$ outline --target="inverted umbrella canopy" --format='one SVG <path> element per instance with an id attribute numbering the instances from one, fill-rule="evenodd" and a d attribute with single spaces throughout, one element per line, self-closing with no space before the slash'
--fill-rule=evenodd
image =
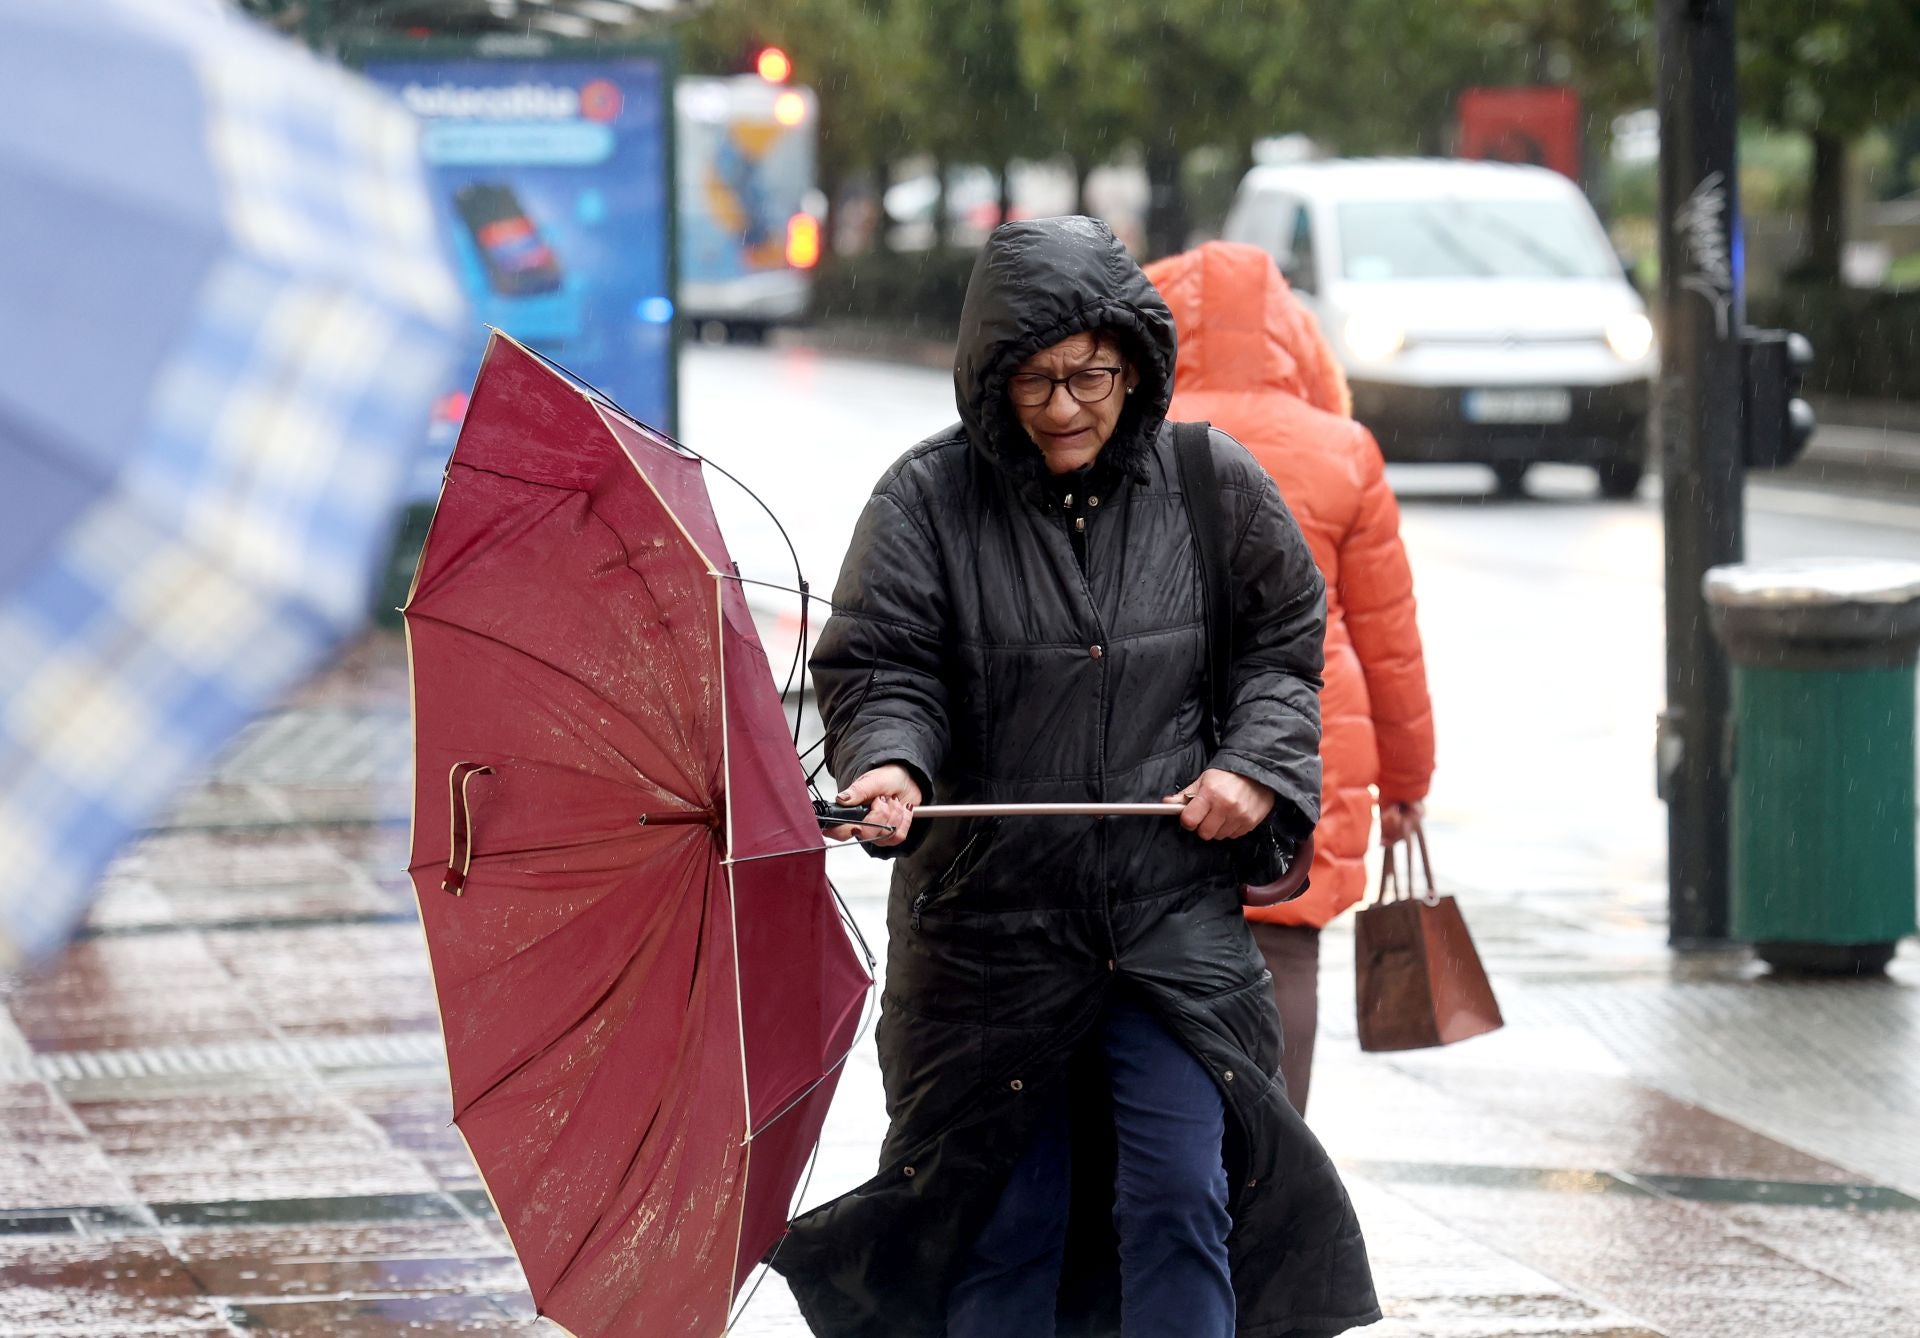
<path id="1" fill-rule="evenodd" d="M 778 697 L 694 458 L 571 382 L 499 333 L 488 348 L 405 611 L 413 679 L 417 781 L 412 872 L 426 930 L 447 1048 L 455 1117 L 510 1236 L 540 1311 L 574 1334 L 716 1335 L 737 1288 L 784 1231 L 792 1195 L 818 1134 L 870 980 L 845 931 L 824 872 L 824 848 Z"/>
<path id="2" fill-rule="evenodd" d="M 418 449 L 431 398 L 465 324 L 465 307 L 436 239 L 411 116 L 355 78 L 219 8 L 160 0 L 9 0 L 0 9 L 0 528 L 0 967 L 63 943 L 110 856 L 208 755 L 365 619 L 405 464 Z"/>

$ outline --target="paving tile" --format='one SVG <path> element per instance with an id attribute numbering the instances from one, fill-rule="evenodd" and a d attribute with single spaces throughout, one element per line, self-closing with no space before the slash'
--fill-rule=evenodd
<path id="1" fill-rule="evenodd" d="M 417 922 L 220 932 L 206 934 L 208 951 L 232 973 L 258 1010 L 286 1035 L 340 1035 L 379 1032 L 438 1030 L 438 1017 L 425 945 Z"/>
<path id="2" fill-rule="evenodd" d="M 320 1090 L 295 1084 L 277 1091 L 234 1091 L 203 1095 L 75 1103 L 75 1111 L 115 1166 L 148 1202 L 293 1199 L 435 1191 L 437 1187 L 416 1158 L 391 1144 L 377 1127 Z"/>
<path id="3" fill-rule="evenodd" d="M 342 786 L 397 786 L 404 790 L 411 759 L 411 726 L 403 699 L 383 702 L 298 703 L 255 719 L 222 753 L 212 768 L 213 775 L 225 782 L 251 782 L 295 789 Z"/>
<path id="4" fill-rule="evenodd" d="M 230 1332 L 184 1265 L 157 1238 L 97 1240 L 0 1238 L 0 1334 L 53 1334 L 94 1336 L 134 1332 L 171 1335 Z"/>
<path id="5" fill-rule="evenodd" d="M 17 1081 L 0 1083 L 0 1335 L 226 1334 L 403 1335 L 545 1333 L 448 1112 L 443 1072 L 403 1043 L 438 1031 L 406 863 L 405 660 L 400 636 L 369 635 L 240 738 L 155 830 L 112 867 L 90 940 L 4 998 L 21 1031 L 0 1041 Z M 1312 1122 L 1349 1172 L 1387 1312 L 1379 1338 L 1743 1338 L 1776 1333 L 1914 1338 L 1920 1328 L 1920 1213 L 1881 1186 L 1919 1186 L 1920 1070 L 1911 1047 L 1920 960 L 1909 947 L 1888 985 L 1848 991 L 1764 985 L 1741 960 L 1675 961 L 1663 946 L 1662 892 L 1632 866 L 1606 889 L 1590 880 L 1606 859 L 1555 829 L 1487 877 L 1528 891 L 1472 897 L 1466 909 L 1508 1011 L 1509 1028 L 1493 1037 L 1423 1055 L 1362 1056 L 1353 1041 L 1350 931 L 1338 926 L 1325 941 L 1323 1037 Z M 813 1204 L 867 1177 L 886 1121 L 870 1037 L 848 1062 L 807 1197 Z M 828 865 L 867 927 L 883 923 L 888 868 L 844 849 Z M 805 1330 L 779 1278 L 766 1278 L 735 1338 L 802 1338 Z M 1441 797 L 1434 828 L 1463 852 L 1490 844 Z M 50 1077 L 31 1052 L 99 1062 L 108 1078 Z M 1870 1181 L 1859 1201 L 1886 1211 L 1797 1206 L 1797 1201 Z M 229 1057 L 186 1075 L 168 1072 L 171 1052 L 203 1057 L 224 1046 Z"/>
<path id="6" fill-rule="evenodd" d="M 78 941 L 45 969 L 23 979 L 7 1003 L 22 1033 L 36 1050 L 98 1050 L 129 1046 L 263 1039 L 270 1033 L 266 1020 L 198 934 L 163 935 Z"/>
<path id="7" fill-rule="evenodd" d="M 1537 989 L 1538 999 L 1567 1021 L 1600 1036 L 1640 1080 L 1881 1184 L 1920 1194 L 1920 1072 L 1912 1039 L 1920 1025 L 1920 970 L 1902 960 L 1885 980 L 1820 982 L 1732 979 L 1674 985 L 1655 981 L 1624 988 L 1583 984 Z"/>
<path id="8" fill-rule="evenodd" d="M 481 1296 L 331 1298 L 306 1302 L 261 1302 L 227 1303 L 227 1313 L 243 1333 L 308 1338 L 451 1338 L 455 1335 L 553 1334 L 554 1330 L 538 1320 L 514 1317 L 501 1305 Z"/>
<path id="9" fill-rule="evenodd" d="M 328 705 L 391 708 L 397 703 L 404 705 L 408 697 L 408 670 L 405 637 L 399 629 L 390 628 L 371 629 L 339 651 L 332 662 L 289 695 L 287 706 L 300 709 Z"/>
<path id="10" fill-rule="evenodd" d="M 405 875 L 406 828 L 359 822 L 335 827 L 276 826 L 268 829 L 177 830 L 152 833 L 112 867 L 88 922 L 93 933 L 301 918 L 318 919 L 412 912 L 414 896 Z"/>
<path id="11" fill-rule="evenodd" d="M 182 828 L 191 829 L 237 828 L 284 824 L 291 816 L 281 800 L 267 787 L 211 781 L 196 788 L 182 789 L 166 807 L 149 819 L 149 828 L 156 832 Z"/>
<path id="12" fill-rule="evenodd" d="M 1491 1071 L 1474 1067 L 1468 1054 L 1459 1063 L 1422 1070 L 1418 1079 L 1455 1098 L 1504 1117 L 1522 1120 L 1569 1145 L 1574 1165 L 1626 1171 L 1724 1178 L 1858 1184 L 1859 1174 L 1788 1146 L 1702 1108 L 1627 1078 L 1562 1072 L 1542 1074 Z"/>
<path id="13" fill-rule="evenodd" d="M 42 1082 L 0 1082 L 0 1211 L 115 1203 L 128 1198 L 128 1188 L 108 1159 L 47 1084 Z"/>
<path id="14" fill-rule="evenodd" d="M 450 1294 L 487 1295 L 518 1290 L 525 1285 L 517 1261 L 498 1249 L 493 1237 L 467 1221 L 445 1221 L 185 1230 L 173 1242 L 186 1266 L 211 1295 L 230 1297 L 270 1297 L 291 1299 L 361 1294 Z"/>
<path id="15" fill-rule="evenodd" d="M 1655 1338 L 1651 1331 L 1631 1315 L 1574 1292 L 1565 1285 L 1473 1239 L 1361 1176 L 1348 1176 L 1349 1190 L 1366 1236 L 1385 1319 L 1367 1334 L 1404 1338 L 1426 1335 L 1467 1338 L 1471 1335 L 1550 1335 L 1554 1338 Z"/>
<path id="16" fill-rule="evenodd" d="M 440 1185 L 451 1190 L 478 1189 L 482 1182 L 460 1133 L 451 1123 L 451 1104 L 444 1078 L 437 1073 L 427 1087 L 343 1089 L 339 1094 L 382 1127 L 394 1144 L 416 1156 Z"/>
<path id="17" fill-rule="evenodd" d="M 1403 1071 L 1390 1062 L 1365 1061 L 1316 1072 L 1308 1119 L 1334 1157 L 1413 1162 L 1474 1162 L 1547 1168 L 1583 1165 L 1581 1145 L 1536 1122 L 1506 1112 L 1476 1089 L 1458 1095 Z"/>
<path id="18" fill-rule="evenodd" d="M 312 831 L 287 826 L 263 830 L 176 830 L 155 832 L 140 840 L 115 866 L 114 875 L 144 879 L 163 889 L 190 887 L 246 889 L 321 882 L 338 875 L 346 864 L 339 849 Z"/>
<path id="19" fill-rule="evenodd" d="M 1742 1205 L 1706 1209 L 1726 1230 L 1739 1233 L 1803 1265 L 1920 1314 L 1920 1212 L 1873 1212 L 1795 1207 L 1758 1207 Z"/>
<path id="20" fill-rule="evenodd" d="M 1394 1192 L 1459 1231 L 1589 1297 L 1600 1299 L 1663 1333 L 1704 1338 L 1772 1332 L 1890 1335 L 1920 1333 L 1920 1315 L 1798 1262 L 1750 1238 L 1729 1232 L 1710 1210 L 1649 1195 L 1556 1192 L 1437 1184 L 1394 1186 Z M 1797 1327 L 1789 1318 L 1819 1313 L 1843 1327 Z"/>

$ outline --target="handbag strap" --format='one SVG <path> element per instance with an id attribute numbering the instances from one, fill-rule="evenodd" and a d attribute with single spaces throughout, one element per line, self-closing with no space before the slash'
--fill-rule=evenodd
<path id="1" fill-rule="evenodd" d="M 1174 450 L 1183 501 L 1198 553 L 1206 625 L 1207 737 L 1209 751 L 1219 747 L 1231 698 L 1228 680 L 1231 661 L 1230 585 L 1227 528 L 1210 440 L 1209 423 L 1173 423 Z"/>
<path id="2" fill-rule="evenodd" d="M 1402 841 L 1384 847 L 1377 902 L 1384 903 L 1417 897 L 1430 905 L 1437 904 L 1440 898 L 1432 870 L 1423 826 L 1415 823 L 1409 836 Z M 1399 851 L 1404 846 L 1407 850 L 1405 879 L 1403 884 L 1398 871 Z M 1424 895 L 1416 891 L 1415 875 L 1416 854 L 1425 886 Z"/>
<path id="3" fill-rule="evenodd" d="M 1412 827 L 1412 842 L 1418 854 L 1426 888 L 1426 900 L 1430 903 L 1437 903 L 1439 897 L 1432 869 L 1423 825 L 1416 821 Z M 1413 880 L 1410 860 L 1408 880 L 1411 886 Z"/>

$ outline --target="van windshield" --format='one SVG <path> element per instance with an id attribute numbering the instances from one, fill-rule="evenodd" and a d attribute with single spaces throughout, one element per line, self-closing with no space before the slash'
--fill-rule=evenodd
<path id="1" fill-rule="evenodd" d="M 1617 278 L 1622 270 L 1589 213 L 1579 201 L 1552 199 L 1442 199 L 1413 201 L 1356 201 L 1337 206 L 1343 277 L 1357 281 L 1471 278 Z"/>

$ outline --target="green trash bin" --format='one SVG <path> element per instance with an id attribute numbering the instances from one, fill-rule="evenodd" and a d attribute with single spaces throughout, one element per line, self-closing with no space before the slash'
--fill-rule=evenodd
<path id="1" fill-rule="evenodd" d="M 1713 625 L 1732 662 L 1731 933 L 1776 970 L 1825 973 L 1879 972 L 1891 960 L 1899 939 L 1916 931 L 1916 659 L 1920 654 L 1920 563 L 1858 559 L 1813 559 L 1783 564 L 1722 566 L 1711 570 L 1704 581 Z"/>

